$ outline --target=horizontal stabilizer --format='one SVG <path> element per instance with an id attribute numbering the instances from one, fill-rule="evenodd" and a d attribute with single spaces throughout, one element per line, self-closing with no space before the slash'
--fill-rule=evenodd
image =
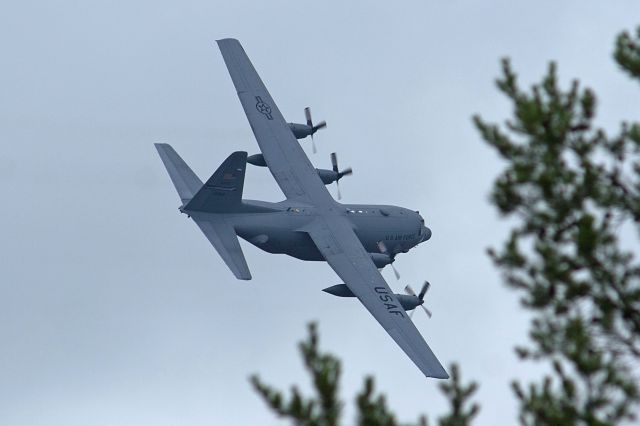
<path id="1" fill-rule="evenodd" d="M 209 220 L 197 217 L 192 217 L 201 230 L 236 277 L 242 280 L 249 280 L 252 278 L 248 267 L 239 243 L 238 238 L 232 225 L 228 223 L 222 218 L 214 220 Z"/>
<path id="2" fill-rule="evenodd" d="M 242 201 L 242 197 L 247 159 L 247 152 L 238 151 L 231 154 L 214 173 L 209 179 L 197 192 L 189 202 L 184 206 L 184 210 L 221 213 L 238 211 Z"/>
<path id="3" fill-rule="evenodd" d="M 169 144 L 161 143 L 156 143 L 155 146 L 176 189 L 180 197 L 183 204 L 187 203 L 199 190 L 202 186 L 202 182 Z"/>

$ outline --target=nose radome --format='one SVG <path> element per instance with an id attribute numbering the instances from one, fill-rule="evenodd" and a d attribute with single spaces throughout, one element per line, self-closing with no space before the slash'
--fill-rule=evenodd
<path id="1" fill-rule="evenodd" d="M 426 241 L 430 239 L 432 235 L 432 233 L 431 229 L 425 226 L 423 230 L 424 236 L 423 241 Z"/>

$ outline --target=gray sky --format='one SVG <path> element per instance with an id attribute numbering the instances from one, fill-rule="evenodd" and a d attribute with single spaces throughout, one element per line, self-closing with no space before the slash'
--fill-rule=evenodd
<path id="1" fill-rule="evenodd" d="M 318 136 L 319 153 L 310 159 L 319 167 L 329 166 L 329 153 L 337 150 L 342 165 L 354 167 L 355 175 L 343 180 L 343 201 L 393 204 L 419 209 L 433 230 L 433 239 L 398 259 L 403 284 L 383 272 L 394 290 L 429 279 L 433 285 L 426 304 L 435 312 L 431 320 L 417 313 L 416 324 L 443 363 L 460 362 L 464 377 L 479 380 L 482 411 L 477 425 L 515 424 L 515 402 L 507 384 L 515 377 L 535 377 L 536 368 L 517 363 L 511 347 L 526 340 L 527 317 L 518 308 L 516 296 L 504 287 L 484 251 L 503 240 L 507 228 L 488 203 L 487 194 L 501 164 L 472 128 L 470 116 L 479 111 L 486 119 L 501 120 L 509 115 L 509 106 L 493 86 L 501 57 L 510 56 L 524 83 L 540 79 L 549 59 L 558 60 L 562 82 L 578 76 L 599 94 L 599 124 L 613 130 L 619 119 L 637 119 L 639 88 L 618 71 L 610 57 L 616 33 L 640 23 L 640 2 L 536 1 L 526 6 L 507 0 L 390 3 L 350 2 L 75 1 L 5 2 L 0 12 L 0 192 L 5 206 L 0 211 L 0 425 L 81 425 L 224 425 L 279 424 L 251 388 L 246 377 L 254 372 L 283 389 L 296 382 L 308 386 L 296 348 L 309 320 L 319 320 L 323 347 L 340 355 L 344 362 L 343 395 L 349 398 L 346 421 L 353 420 L 352 398 L 366 374 L 373 372 L 403 421 L 414 420 L 418 413 L 439 414 L 445 407 L 434 380 L 426 380 L 358 302 L 336 298 L 319 291 L 340 281 L 326 264 L 267 254 L 242 242 L 254 280 L 237 282 L 194 224 L 178 213 L 178 199 L 152 144 L 170 142 L 204 180 L 234 150 L 258 151 L 214 39 L 238 37 L 287 119 L 303 121 L 303 107 L 310 105 L 317 120 L 326 119 L 330 126 Z M 249 169 L 245 185 L 245 197 L 278 201 L 284 197 L 266 170 Z"/>

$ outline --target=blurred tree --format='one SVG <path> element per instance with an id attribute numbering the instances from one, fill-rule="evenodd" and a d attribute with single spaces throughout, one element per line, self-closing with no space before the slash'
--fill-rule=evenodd
<path id="1" fill-rule="evenodd" d="M 334 426 L 339 424 L 343 404 L 338 395 L 341 368 L 339 360 L 333 355 L 321 352 L 318 345 L 317 326 L 312 322 L 309 326 L 309 336 L 306 341 L 300 343 L 299 347 L 306 368 L 311 377 L 315 395 L 311 397 L 303 396 L 296 385 L 291 387 L 291 395 L 288 399 L 279 391 L 264 383 L 255 375 L 250 379 L 254 387 L 271 409 L 281 417 L 289 419 L 296 425 L 307 426 Z M 470 408 L 466 408 L 477 387 L 475 383 L 465 386 L 461 383 L 458 367 L 454 364 L 450 369 L 452 381 L 439 385 L 451 405 L 451 413 L 439 419 L 438 426 L 467 426 L 479 410 L 479 405 L 473 404 Z M 376 393 L 373 377 L 367 376 L 364 381 L 364 389 L 356 396 L 357 424 L 361 426 L 395 426 L 399 424 L 394 413 L 387 406 L 384 395 Z M 428 425 L 427 417 L 421 417 L 417 424 L 424 426 Z"/>
<path id="2" fill-rule="evenodd" d="M 475 115 L 474 122 L 482 137 L 505 160 L 506 166 L 494 184 L 490 200 L 504 216 L 514 219 L 514 226 L 502 249 L 489 249 L 489 254 L 511 288 L 520 292 L 522 305 L 532 313 L 529 346 L 515 349 L 521 359 L 547 362 L 551 369 L 539 382 L 525 385 L 515 380 L 512 385 L 519 403 L 520 423 L 524 425 L 606 426 L 624 424 L 635 419 L 640 408 L 640 265 L 632 251 L 637 248 L 640 229 L 640 125 L 623 123 L 615 136 L 610 136 L 603 130 L 594 126 L 596 96 L 590 89 L 582 89 L 576 80 L 566 90 L 559 86 L 555 64 L 551 62 L 546 76 L 528 91 L 521 90 L 509 61 L 502 61 L 502 75 L 497 81 L 498 89 L 513 103 L 514 117 L 502 126 L 488 123 Z M 335 356 L 319 352 L 316 326 L 311 324 L 309 339 L 299 345 L 317 396 L 305 398 L 294 385 L 289 400 L 255 376 L 250 378 L 255 388 L 275 412 L 299 425 L 338 425 L 343 405 L 338 396 L 340 362 Z M 439 385 L 450 404 L 450 413 L 437 420 L 440 426 L 468 426 L 480 409 L 469 401 L 478 387 L 474 382 L 466 386 L 461 383 L 457 365 L 451 365 L 451 381 Z M 387 407 L 384 395 L 375 393 L 373 377 L 366 377 L 363 390 L 357 397 L 357 424 L 370 426 L 398 424 L 394 413 Z M 640 26 L 635 35 L 623 31 L 616 39 L 614 57 L 619 66 L 633 78 L 640 81 Z M 418 424 L 428 425 L 426 418 L 422 417 Z"/>
<path id="3" fill-rule="evenodd" d="M 524 425 L 615 425 L 634 419 L 640 407 L 640 382 L 637 375 L 640 358 L 640 265 L 634 256 L 640 224 L 640 125 L 623 123 L 614 137 L 594 126 L 596 96 L 590 89 L 582 89 L 576 80 L 564 91 L 558 82 L 555 63 L 551 63 L 547 75 L 529 91 L 521 90 L 508 60 L 502 60 L 502 77 L 497 80 L 498 88 L 513 105 L 514 117 L 502 126 L 487 123 L 476 115 L 474 121 L 483 138 L 507 163 L 494 185 L 490 199 L 503 215 L 515 219 L 509 238 L 500 250 L 488 250 L 495 264 L 502 271 L 509 286 L 520 292 L 522 305 L 533 313 L 530 332 L 531 347 L 515 349 L 521 358 L 548 362 L 552 370 L 539 382 L 524 386 L 516 380 L 513 387 L 520 404 L 520 422 Z M 640 80 L 640 28 L 635 39 L 625 32 L 617 37 L 614 58 L 633 78 Z"/>
<path id="4" fill-rule="evenodd" d="M 617 37 L 616 42 L 614 57 L 623 70 L 629 73 L 633 77 L 640 79 L 640 25 L 637 29 L 635 38 L 631 36 L 627 31 L 623 32 Z"/>

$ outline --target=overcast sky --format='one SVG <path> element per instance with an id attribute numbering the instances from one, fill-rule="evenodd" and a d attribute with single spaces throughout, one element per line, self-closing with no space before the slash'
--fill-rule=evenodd
<path id="1" fill-rule="evenodd" d="M 435 416 L 446 409 L 435 380 L 425 378 L 357 301 L 333 297 L 320 290 L 340 281 L 327 264 L 268 254 L 241 242 L 254 280 L 237 282 L 195 225 L 177 211 L 179 201 L 152 143 L 170 143 L 204 180 L 233 151 L 259 152 L 214 39 L 238 37 L 288 121 L 304 121 L 303 108 L 311 105 L 315 120 L 326 119 L 329 127 L 318 134 L 319 153 L 312 156 L 308 142 L 302 142 L 316 167 L 329 167 L 329 152 L 337 151 L 342 166 L 353 166 L 355 173 L 342 181 L 343 202 L 393 204 L 421 210 L 434 237 L 395 262 L 403 277 L 400 284 L 387 269 L 382 273 L 397 292 L 409 282 L 417 289 L 425 278 L 433 283 L 426 304 L 435 314 L 430 321 L 418 311 L 415 323 L 443 364 L 459 361 L 464 377 L 479 380 L 482 409 L 477 425 L 515 424 L 516 404 L 508 385 L 513 378 L 534 378 L 537 368 L 517 362 L 512 347 L 526 341 L 527 317 L 519 308 L 516 295 L 505 288 L 484 250 L 503 241 L 507 227 L 489 204 L 487 194 L 502 165 L 470 124 L 473 113 L 498 122 L 509 116 L 509 106 L 493 86 L 501 57 L 510 56 L 525 85 L 541 78 L 549 60 L 557 60 L 563 83 L 577 76 L 599 94 L 598 124 L 613 130 L 621 119 L 638 119 L 640 89 L 617 70 L 611 56 L 615 34 L 640 24 L 640 2 L 552 1 L 431 1 L 405 2 L 150 1 L 6 1 L 0 9 L 0 208 L 0 425 L 280 425 L 249 385 L 247 377 L 254 372 L 283 389 L 295 382 L 309 388 L 296 347 L 310 320 L 319 320 L 322 346 L 343 359 L 343 394 L 348 400 L 346 423 L 353 421 L 352 397 L 370 372 L 404 422 L 414 420 L 419 412 Z M 284 197 L 267 170 L 250 168 L 245 183 L 245 198 L 279 201 Z"/>

